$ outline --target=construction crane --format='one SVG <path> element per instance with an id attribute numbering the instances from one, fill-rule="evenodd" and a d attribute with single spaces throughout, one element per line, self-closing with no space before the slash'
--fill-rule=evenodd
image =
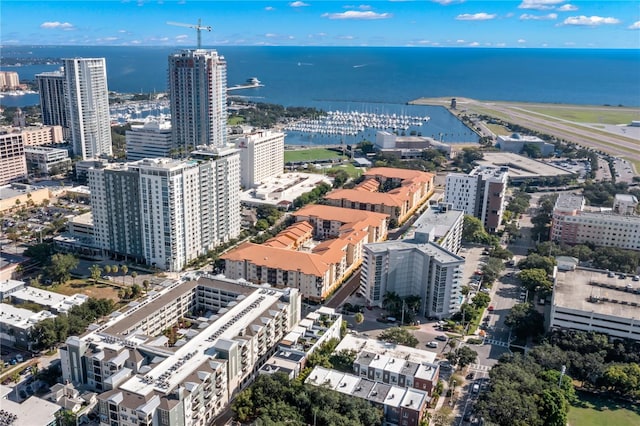
<path id="1" fill-rule="evenodd" d="M 166 24 L 176 26 L 191 28 L 196 30 L 197 32 L 197 48 L 200 49 L 201 47 L 201 31 L 203 30 L 211 32 L 213 27 L 209 26 L 205 26 L 201 25 L 201 19 L 199 19 L 197 24 L 189 24 L 173 22 L 166 22 Z"/>

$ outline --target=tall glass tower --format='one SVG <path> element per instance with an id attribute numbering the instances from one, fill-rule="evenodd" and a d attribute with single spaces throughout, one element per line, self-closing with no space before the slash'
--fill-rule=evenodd
<path id="1" fill-rule="evenodd" d="M 68 112 L 68 121 L 75 155 L 85 159 L 95 158 L 112 155 L 112 145 L 106 69 L 106 62 L 104 58 L 72 58 L 74 59 L 63 59 L 66 82 L 66 96 Z"/>
<path id="2" fill-rule="evenodd" d="M 204 145 L 212 147 L 220 147 L 226 144 L 226 126 L 227 118 L 226 95 L 226 60 L 214 50 L 197 49 L 195 50 L 183 50 L 169 56 L 168 86 L 171 105 L 171 119 L 174 148 L 185 156 L 196 147 Z"/>

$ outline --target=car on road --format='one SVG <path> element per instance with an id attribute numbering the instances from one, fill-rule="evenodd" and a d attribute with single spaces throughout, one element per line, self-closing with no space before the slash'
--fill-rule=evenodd
<path id="1" fill-rule="evenodd" d="M 438 348 L 438 343 L 434 341 L 431 341 L 427 343 L 426 346 L 430 348 Z"/>
<path id="2" fill-rule="evenodd" d="M 467 374 L 466 379 L 471 380 L 473 380 L 475 377 L 475 373 L 472 371 Z"/>
<path id="3" fill-rule="evenodd" d="M 23 362 L 24 360 L 22 356 L 23 355 L 17 354 L 15 357 L 16 361 L 19 363 Z"/>
<path id="4" fill-rule="evenodd" d="M 439 335 L 435 337 L 435 340 L 443 341 L 447 341 L 448 339 L 446 335 Z"/>
<path id="5" fill-rule="evenodd" d="M 480 389 L 480 385 L 478 383 L 474 383 L 471 390 L 473 394 L 475 394 L 479 393 Z"/>
<path id="6" fill-rule="evenodd" d="M 494 309 L 495 309 L 493 305 L 491 305 L 487 308 L 489 312 L 490 311 L 494 311 Z"/>

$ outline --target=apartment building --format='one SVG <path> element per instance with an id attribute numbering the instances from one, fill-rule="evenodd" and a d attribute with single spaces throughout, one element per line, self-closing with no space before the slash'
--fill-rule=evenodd
<path id="1" fill-rule="evenodd" d="M 218 245 L 236 237 L 240 232 L 239 173 L 239 157 L 235 149 L 212 149 L 194 152 L 190 160 L 147 159 L 125 164 L 112 164 L 89 170 L 89 180 L 96 244 L 107 252 L 132 258 L 158 268 L 178 272 L 190 261 Z"/>
<path id="2" fill-rule="evenodd" d="M 21 308 L 5 303 L 0 303 L 0 339 L 3 345 L 22 348 L 30 350 L 32 345 L 31 332 L 32 327 L 40 321 L 49 318 L 55 318 L 56 315 L 46 310 L 35 313 L 30 310 Z"/>
<path id="3" fill-rule="evenodd" d="M 566 244 L 592 244 L 596 246 L 616 247 L 621 249 L 640 250 L 640 216 L 632 214 L 635 210 L 634 198 L 616 195 L 615 210 L 608 212 L 591 212 L 585 211 L 585 201 L 583 196 L 570 194 L 560 194 L 556 202 L 552 215 L 552 224 L 550 234 L 551 240 Z M 616 210 L 623 213 L 616 213 Z"/>
<path id="4" fill-rule="evenodd" d="M 331 339 L 341 339 L 342 316 L 332 308 L 320 307 L 316 311 L 311 312 L 296 325 L 278 344 L 278 349 L 275 353 L 260 369 L 259 374 L 268 374 L 283 373 L 293 380 L 305 367 L 307 357 Z"/>
<path id="5" fill-rule="evenodd" d="M 386 292 L 394 292 L 402 297 L 417 295 L 421 297 L 421 306 L 419 311 L 421 315 L 442 318 L 447 317 L 458 311 L 462 299 L 461 288 L 461 281 L 464 259 L 455 254 L 461 246 L 463 219 L 463 212 L 452 210 L 446 205 L 438 205 L 427 210 L 418 219 L 402 240 L 365 244 L 361 273 L 360 290 L 369 305 L 382 307 Z"/>
<path id="6" fill-rule="evenodd" d="M 168 158 L 172 156 L 173 145 L 171 123 L 169 122 L 153 120 L 147 120 L 144 124 L 131 126 L 131 130 L 126 131 L 126 155 L 128 161 L 134 161 L 141 160 L 145 158 Z"/>
<path id="7" fill-rule="evenodd" d="M 226 128 L 227 116 L 226 94 L 227 90 L 226 62 L 223 56 L 218 54 L 215 50 L 196 49 L 198 50 L 184 50 L 171 54 L 168 59 L 168 89 L 170 101 L 171 117 L 171 125 L 173 133 L 174 148 L 186 155 L 198 146 L 208 145 L 219 147 L 226 145 L 227 132 Z"/>
<path id="8" fill-rule="evenodd" d="M 20 86 L 18 73 L 14 71 L 0 71 L 0 90 L 13 90 L 19 88 Z"/>
<path id="9" fill-rule="evenodd" d="M 434 188 L 434 175 L 430 173 L 404 169 L 383 168 L 372 168 L 364 174 L 365 179 L 353 189 L 339 189 L 332 191 L 325 196 L 325 201 L 332 206 L 383 213 L 389 215 L 390 219 L 398 223 L 402 223 L 407 219 L 432 195 Z"/>
<path id="10" fill-rule="evenodd" d="M 64 87 L 68 121 L 75 155 L 80 157 L 84 160 L 104 156 L 112 156 L 112 146 L 106 68 L 106 62 L 104 58 L 73 58 L 63 59 L 64 67 L 65 83 Z"/>
<path id="11" fill-rule="evenodd" d="M 603 333 L 615 338 L 622 338 L 640 341 L 640 318 L 638 314 L 640 307 L 640 282 L 624 274 L 616 274 L 606 271 L 579 267 L 572 270 L 558 270 L 555 275 L 549 323 L 549 329 L 571 329 Z"/>
<path id="12" fill-rule="evenodd" d="M 339 372 L 321 367 L 315 367 L 304 382 L 316 386 L 326 386 L 341 393 L 365 399 L 383 411 L 385 424 L 394 425 L 419 425 L 423 421 L 431 400 L 431 396 L 439 378 L 439 367 L 435 362 L 435 354 L 430 352 L 398 345 L 347 335 L 336 348 L 335 352 L 351 349 L 357 353 L 353 368 L 353 374 Z"/>
<path id="13" fill-rule="evenodd" d="M 290 287 L 299 289 L 303 296 L 315 301 L 323 301 L 326 296 L 339 286 L 348 274 L 361 264 L 364 244 L 371 241 L 382 241 L 387 235 L 387 215 L 365 211 L 357 211 L 324 205 L 311 205 L 303 208 L 294 214 L 297 222 L 263 244 L 245 243 L 220 257 L 225 261 L 225 274 L 229 277 L 236 279 L 242 278 L 256 283 L 267 283 L 280 287 Z"/>
<path id="14" fill-rule="evenodd" d="M 66 103 L 66 90 L 65 92 L 66 77 L 63 68 L 56 71 L 36 74 L 35 78 L 38 85 L 42 118 L 42 123 L 46 125 L 55 126 L 61 126 L 65 140 L 70 138 L 69 112 Z"/>
<path id="15" fill-rule="evenodd" d="M 33 147 L 45 145 L 51 145 L 60 144 L 64 142 L 63 128 L 59 125 L 51 125 L 47 126 L 32 126 L 21 129 L 24 143 L 26 147 Z"/>
<path id="16" fill-rule="evenodd" d="M 61 351 L 63 379 L 97 391 L 101 426 L 132 425 L 209 425 L 237 392 L 250 383 L 266 360 L 275 352 L 276 344 L 300 321 L 300 299 L 297 291 L 292 289 L 276 290 L 233 281 L 219 277 L 187 275 L 178 282 L 167 281 L 160 292 L 152 292 L 139 304 L 118 315 L 112 315 L 107 322 L 81 337 L 70 337 Z M 172 343 L 162 331 L 180 323 L 179 339 Z M 188 318 L 191 323 L 188 328 L 181 318 Z"/>
<path id="17" fill-rule="evenodd" d="M 4 133 L 0 133 L 0 185 L 5 185 L 9 183 L 23 180 L 27 178 L 27 171 L 26 160 L 24 150 L 24 142 L 22 133 L 12 133 L 8 132 Z"/>
<path id="18" fill-rule="evenodd" d="M 37 146 L 33 146 L 31 147 L 25 147 L 24 151 L 27 164 L 27 168 L 29 172 L 41 175 L 57 174 L 65 172 L 71 168 L 71 160 L 68 155 L 68 151 L 65 149 Z"/>
<path id="19" fill-rule="evenodd" d="M 462 211 L 481 220 L 486 230 L 490 232 L 495 232 L 501 224 L 505 206 L 505 199 L 508 177 L 508 167 L 481 166 L 473 169 L 468 175 L 457 173 L 449 173 L 446 178 L 445 195 L 444 202 L 451 205 L 453 209 Z"/>
<path id="20" fill-rule="evenodd" d="M 245 188 L 251 188 L 258 185 L 268 178 L 282 174 L 284 170 L 284 133 L 267 130 L 258 130 L 247 134 L 244 134 L 235 140 L 235 145 L 240 150 L 241 168 L 241 185 Z"/>

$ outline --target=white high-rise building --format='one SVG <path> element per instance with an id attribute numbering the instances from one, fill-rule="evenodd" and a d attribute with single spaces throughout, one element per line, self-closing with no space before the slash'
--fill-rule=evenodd
<path id="1" fill-rule="evenodd" d="M 173 160 L 165 158 L 146 159 L 131 163 L 109 165 L 103 168 L 93 168 L 89 170 L 89 184 L 91 192 L 96 243 L 107 253 L 125 256 L 158 268 L 178 272 L 190 261 L 212 249 L 216 246 L 238 236 L 240 232 L 240 174 L 239 155 L 235 149 L 218 149 L 196 152 L 190 160 Z"/>
<path id="2" fill-rule="evenodd" d="M 95 158 L 105 155 L 112 156 L 112 146 L 106 68 L 105 58 L 74 58 L 72 59 L 64 59 L 64 69 L 66 89 L 66 101 L 70 131 L 75 155 L 84 159 Z"/>
<path id="3" fill-rule="evenodd" d="M 171 111 L 171 119 L 175 148 L 181 150 L 185 156 L 192 150 L 199 146 L 206 145 L 220 147 L 225 145 L 227 135 L 226 126 L 227 118 L 226 95 L 227 84 L 226 71 L 226 63 L 223 57 L 214 50 L 196 49 L 198 50 L 183 50 L 169 56 L 169 72 L 168 83 Z"/>
<path id="4" fill-rule="evenodd" d="M 260 184 L 267 178 L 279 175 L 284 171 L 284 133 L 265 130 L 260 130 L 255 132 L 243 135 L 236 140 L 236 147 L 240 150 L 241 168 L 241 183 L 244 188 L 249 188 Z"/>
<path id="5" fill-rule="evenodd" d="M 126 131 L 126 155 L 128 161 L 134 161 L 146 158 L 167 158 L 172 156 L 172 132 L 170 122 L 151 120 L 141 125 L 132 125 L 130 130 Z"/>
<path id="6" fill-rule="evenodd" d="M 38 85 L 42 118 L 42 123 L 46 125 L 57 126 L 61 126 L 63 130 L 64 139 L 70 139 L 70 133 L 65 93 L 65 78 L 64 69 L 55 71 L 42 73 L 35 76 Z"/>
<path id="7" fill-rule="evenodd" d="M 505 208 L 505 199 L 508 177 L 508 167 L 500 167 L 484 166 L 474 168 L 468 175 L 457 173 L 451 173 L 446 176 L 445 197 L 444 202 L 451 205 L 454 210 L 460 210 L 481 220 L 486 230 L 493 233 L 500 226 Z"/>

